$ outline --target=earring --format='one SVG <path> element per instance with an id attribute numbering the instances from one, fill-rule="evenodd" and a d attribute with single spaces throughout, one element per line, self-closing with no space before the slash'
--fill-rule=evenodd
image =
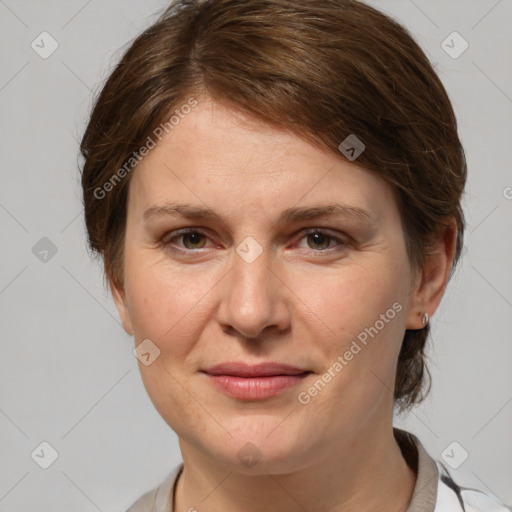
<path id="1" fill-rule="evenodd" d="M 422 319 L 423 327 L 424 327 L 428 324 L 429 320 L 429 316 L 427 312 L 426 311 L 423 315 Z"/>

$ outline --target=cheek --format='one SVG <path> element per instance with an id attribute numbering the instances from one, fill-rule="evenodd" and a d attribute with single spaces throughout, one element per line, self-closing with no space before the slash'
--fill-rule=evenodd
<path id="1" fill-rule="evenodd" d="M 196 315 L 196 310 L 200 310 L 201 300 L 209 288 L 207 276 L 203 275 L 199 277 L 197 272 L 190 267 L 178 270 L 165 263 L 165 259 L 145 251 L 126 253 L 126 270 L 125 277 L 127 290 L 129 295 L 130 315 L 137 339 L 143 337 L 161 341 L 174 338 L 176 332 L 182 332 L 188 317 Z"/>
<path id="2" fill-rule="evenodd" d="M 369 411 L 393 386 L 396 363 L 405 328 L 405 307 L 406 293 L 404 269 L 408 268 L 396 253 L 394 258 L 385 258 L 381 255 L 366 258 L 364 264 L 348 266 L 320 279 L 316 276 L 307 278 L 301 295 L 307 297 L 306 304 L 316 314 L 309 323 L 309 331 L 324 355 L 325 373 L 329 370 L 336 375 L 329 386 L 330 392 L 318 397 L 317 405 L 329 410 L 333 405 L 352 410 Z M 333 401 L 330 393 L 338 397 Z"/>
<path id="3" fill-rule="evenodd" d="M 140 255 L 126 255 L 126 270 L 125 277 L 126 289 L 129 295 L 129 309 L 135 336 L 137 343 L 149 338 L 160 350 L 160 354 L 150 365 L 138 364 L 143 383 L 148 394 L 156 409 L 168 423 L 181 434 L 180 425 L 201 424 L 196 404 L 189 393 L 184 392 L 188 384 L 182 373 L 187 356 L 197 341 L 197 332 L 203 328 L 204 315 L 201 311 L 201 299 L 210 287 L 206 279 L 202 280 L 188 272 L 171 271 L 162 260 L 151 262 L 149 254 L 144 255 L 141 250 Z"/>
<path id="4" fill-rule="evenodd" d="M 405 309 L 406 289 L 403 284 L 406 278 L 401 269 L 402 265 L 393 263 L 391 259 L 387 261 L 383 258 L 368 258 L 363 262 L 337 269 L 335 273 L 325 274 L 310 274 L 302 279 L 303 285 L 302 290 L 298 293 L 303 299 L 306 306 L 317 315 L 332 341 L 333 336 L 343 341 L 356 336 L 364 329 L 371 326 L 397 302 Z M 401 315 L 396 315 L 398 306 L 388 316 L 401 319 Z M 297 277 L 294 282 L 300 282 Z"/>

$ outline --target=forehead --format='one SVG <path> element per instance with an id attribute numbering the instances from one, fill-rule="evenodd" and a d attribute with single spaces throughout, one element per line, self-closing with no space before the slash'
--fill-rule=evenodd
<path id="1" fill-rule="evenodd" d="M 178 123 L 143 163 L 151 165 L 156 158 L 162 157 L 169 163 L 173 161 L 185 161 L 193 171 L 198 163 L 202 174 L 216 174 L 232 172 L 231 177 L 239 176 L 242 170 L 246 178 L 264 173 L 268 175 L 279 174 L 279 164 L 283 162 L 299 162 L 317 161 L 320 166 L 324 163 L 330 163 L 333 158 L 326 158 L 326 152 L 313 146 L 288 129 L 273 126 L 232 107 L 205 98 L 200 100 L 197 106 Z"/>
<path id="2" fill-rule="evenodd" d="M 262 214 L 262 205 L 272 203 L 280 204 L 283 210 L 299 203 L 312 206 L 311 202 L 333 203 L 343 199 L 362 209 L 371 210 L 378 206 L 375 202 L 376 195 L 382 200 L 393 200 L 388 185 L 381 179 L 349 161 L 345 157 L 314 145 L 289 130 L 272 126 L 234 109 L 204 98 L 187 114 L 137 166 L 130 185 L 131 208 L 145 211 L 153 205 L 186 198 L 187 203 L 205 207 L 213 205 L 226 209 L 243 208 Z"/>

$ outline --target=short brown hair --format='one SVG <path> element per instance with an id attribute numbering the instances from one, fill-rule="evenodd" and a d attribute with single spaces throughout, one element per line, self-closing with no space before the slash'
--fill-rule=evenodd
<path id="1" fill-rule="evenodd" d="M 367 146 L 356 163 L 386 180 L 393 188 L 399 205 L 410 264 L 421 270 L 429 243 L 447 220 L 455 221 L 458 230 L 453 270 L 461 252 L 465 224 L 461 204 L 467 169 L 464 152 L 458 136 L 456 118 L 446 91 L 423 51 L 404 27 L 372 7 L 354 0 L 182 0 L 173 2 L 160 17 L 131 44 L 107 80 L 97 99 L 81 143 L 83 201 L 90 248 L 103 257 L 105 274 L 114 285 L 123 289 L 123 255 L 128 185 L 137 160 L 133 158 L 159 125 L 166 122 L 171 112 L 195 95 L 204 95 L 237 108 L 275 126 L 284 127 L 319 146 L 340 155 L 338 145 L 350 134 L 354 134 Z M 423 388 L 428 373 L 424 352 L 429 326 L 421 330 L 406 330 L 399 356 L 394 394 L 395 405 L 403 412 L 426 397 Z"/>

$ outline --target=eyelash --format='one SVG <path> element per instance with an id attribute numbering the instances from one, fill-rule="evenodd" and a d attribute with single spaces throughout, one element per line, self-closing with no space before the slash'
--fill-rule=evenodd
<path id="1" fill-rule="evenodd" d="M 196 253 L 202 250 L 204 248 L 194 249 L 189 249 L 181 247 L 179 249 L 173 245 L 173 241 L 180 238 L 185 235 L 190 234 L 199 234 L 208 238 L 208 235 L 199 229 L 195 228 L 184 228 L 186 229 L 179 230 L 175 232 L 171 232 L 165 235 L 162 241 L 163 246 L 168 249 L 175 252 Z M 338 242 L 342 249 L 350 244 L 349 240 L 334 236 L 327 231 L 321 228 L 310 228 L 305 231 L 303 231 L 300 240 L 312 234 L 321 234 L 327 237 L 331 241 Z M 310 249 L 312 252 L 323 253 L 331 252 L 332 248 L 328 247 L 327 249 L 316 250 Z M 333 250 L 341 250 L 339 248 Z"/>

